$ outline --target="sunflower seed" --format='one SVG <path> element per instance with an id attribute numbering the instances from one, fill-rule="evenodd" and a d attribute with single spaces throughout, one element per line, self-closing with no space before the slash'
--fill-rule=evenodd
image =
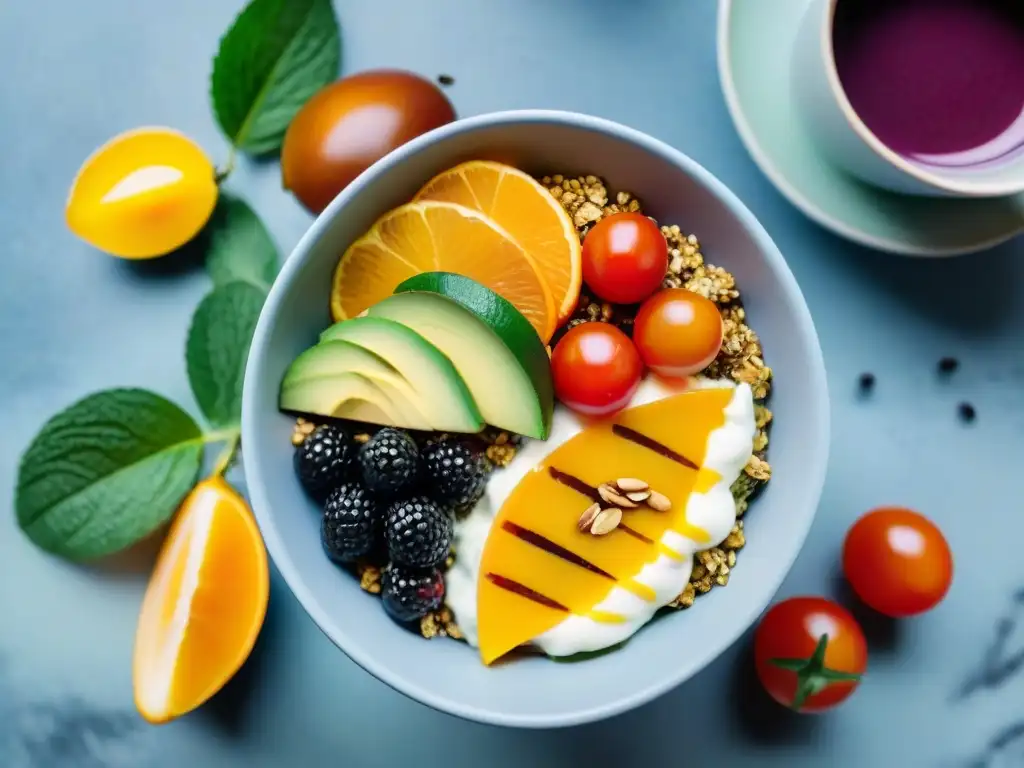
<path id="1" fill-rule="evenodd" d="M 615 481 L 615 484 L 620 491 L 627 493 L 644 491 L 648 489 L 649 487 L 648 483 L 636 478 L 620 478 Z"/>
<path id="2" fill-rule="evenodd" d="M 600 536 L 608 534 L 616 528 L 620 523 L 622 519 L 622 510 L 618 508 L 613 507 L 604 510 L 599 513 L 594 520 L 590 530 L 593 535 Z"/>
<path id="3" fill-rule="evenodd" d="M 662 512 L 669 511 L 672 505 L 670 499 L 666 496 L 656 491 L 652 491 L 650 495 L 646 501 L 648 506 L 656 511 Z"/>
<path id="4" fill-rule="evenodd" d="M 602 500 L 609 504 L 624 508 L 634 508 L 638 505 L 618 492 L 611 486 L 607 484 L 603 484 L 598 487 L 598 493 Z"/>
<path id="5" fill-rule="evenodd" d="M 652 492 L 649 490 L 639 491 L 626 493 L 627 498 L 635 502 L 641 502 L 645 501 L 650 497 Z"/>
<path id="6" fill-rule="evenodd" d="M 584 511 L 578 522 L 578 529 L 582 532 L 588 532 L 601 510 L 600 504 L 594 503 Z"/>

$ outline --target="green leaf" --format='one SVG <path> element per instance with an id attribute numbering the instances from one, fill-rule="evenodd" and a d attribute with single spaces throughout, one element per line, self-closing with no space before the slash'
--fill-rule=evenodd
<path id="1" fill-rule="evenodd" d="M 212 426 L 221 427 L 237 425 L 240 419 L 242 384 L 250 343 L 266 295 L 264 291 L 249 283 L 237 281 L 216 288 L 204 298 L 195 311 L 187 339 L 186 356 L 189 380 L 195 397 L 203 413 Z"/>
<path id="2" fill-rule="evenodd" d="M 209 240 L 206 263 L 207 269 L 215 285 L 219 286 L 236 281 L 246 281 L 266 291 L 274 281 L 278 268 L 278 251 L 265 226 L 248 204 L 238 198 L 222 195 L 208 226 Z"/>
<path id="3" fill-rule="evenodd" d="M 173 403 L 156 394 L 141 389 L 113 389 L 90 395 L 47 421 L 22 457 L 16 489 L 15 507 L 19 526 L 35 544 L 47 551 L 74 560 L 88 560 L 114 553 L 139 541 L 167 520 L 194 484 L 200 467 L 204 438 L 192 418 Z"/>
<path id="4" fill-rule="evenodd" d="M 252 0 L 221 40 L 219 50 L 214 60 L 211 82 L 213 108 L 220 126 L 235 147 L 252 154 L 265 154 L 279 149 L 287 126 L 304 103 L 319 89 L 338 77 L 340 62 L 340 33 L 330 0 Z"/>

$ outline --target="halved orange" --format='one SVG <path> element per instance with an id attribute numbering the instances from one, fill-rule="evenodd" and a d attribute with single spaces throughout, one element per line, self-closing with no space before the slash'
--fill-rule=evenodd
<path id="1" fill-rule="evenodd" d="M 136 635 L 133 665 L 135 702 L 141 716 L 151 723 L 165 723 L 203 704 L 231 678 L 249 656 L 264 621 L 269 593 L 268 555 L 247 503 L 219 475 L 199 483 L 184 502 L 162 548 L 144 598 Z"/>
<path id="2" fill-rule="evenodd" d="M 486 215 L 461 205 L 445 202 L 426 201 L 400 206 L 378 219 L 368 233 L 349 247 L 340 260 L 334 276 L 331 301 L 334 320 L 352 318 L 390 295 L 401 282 L 421 272 L 446 271 L 464 275 L 491 289 L 511 302 L 533 326 L 546 344 L 556 328 L 557 315 L 552 295 L 534 260 L 512 236 Z"/>
<path id="3" fill-rule="evenodd" d="M 443 172 L 427 183 L 416 196 L 415 201 L 432 200 L 452 202 L 480 211 L 490 217 L 519 243 L 535 261 L 552 294 L 560 323 L 568 319 L 574 310 L 578 300 L 582 281 L 581 244 L 573 222 L 561 204 L 542 186 L 529 175 L 511 166 L 491 161 L 470 161 Z"/>

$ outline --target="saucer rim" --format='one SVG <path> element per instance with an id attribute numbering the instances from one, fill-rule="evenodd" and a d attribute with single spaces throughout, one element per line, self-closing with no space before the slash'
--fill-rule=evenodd
<path id="1" fill-rule="evenodd" d="M 734 0 L 719 0 L 716 28 L 717 65 L 721 90 L 732 121 L 741 141 L 754 162 L 778 191 L 803 214 L 821 226 L 853 242 L 881 251 L 899 255 L 919 257 L 949 257 L 975 253 L 1003 244 L 1024 232 L 1024 218 L 1018 228 L 977 243 L 948 248 L 933 248 L 877 236 L 834 217 L 819 208 L 793 184 L 779 168 L 757 137 L 748 120 L 735 83 L 729 32 L 735 4 Z M 851 178 L 849 185 L 856 183 Z"/>

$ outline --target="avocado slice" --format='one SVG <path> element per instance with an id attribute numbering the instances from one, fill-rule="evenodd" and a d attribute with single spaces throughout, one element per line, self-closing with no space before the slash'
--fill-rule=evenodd
<path id="1" fill-rule="evenodd" d="M 544 440 L 549 434 L 554 401 L 550 364 L 546 349 L 532 326 L 512 304 L 489 289 L 466 277 L 450 273 L 422 273 L 399 285 L 395 294 L 370 308 L 369 315 L 402 323 L 429 341 L 450 359 L 464 379 L 486 422 L 502 429 Z"/>
<path id="2" fill-rule="evenodd" d="M 340 373 L 325 376 L 286 380 L 282 387 L 280 399 L 281 410 L 349 419 L 412 429 L 418 428 L 419 421 L 407 422 L 403 413 L 385 393 L 366 377 L 353 373 Z"/>
<path id="3" fill-rule="evenodd" d="M 349 374 L 357 374 L 379 390 L 377 419 L 363 418 L 359 420 L 393 425 L 409 429 L 431 430 L 431 424 L 418 403 L 418 395 L 396 369 L 376 355 L 356 345 L 342 341 L 329 341 L 318 344 L 300 355 L 289 367 L 282 385 L 282 408 L 289 410 L 303 410 L 285 402 L 287 392 L 290 401 L 295 392 L 301 392 L 307 398 L 312 390 L 327 398 L 327 405 L 322 407 L 332 409 L 319 414 L 324 415 L 353 418 L 337 411 L 351 412 L 354 407 L 336 399 L 338 394 L 343 393 L 351 400 L 365 401 L 366 388 L 356 385 L 360 395 L 343 388 L 332 397 L 328 388 L 311 388 L 299 386 L 313 380 L 341 380 L 340 386 L 350 386 L 351 378 L 344 378 Z M 392 420 L 377 421 L 383 414 L 392 414 Z M 360 408 L 361 413 L 370 413 L 364 408 Z M 304 409 L 307 413 L 318 413 Z"/>
<path id="4" fill-rule="evenodd" d="M 365 316 L 336 323 L 323 332 L 318 347 L 328 342 L 343 341 L 362 348 L 375 355 L 392 368 L 407 382 L 416 397 L 415 404 L 428 420 L 432 430 L 471 433 L 482 430 L 484 422 L 465 382 L 450 360 L 419 334 L 403 325 L 385 318 Z"/>

